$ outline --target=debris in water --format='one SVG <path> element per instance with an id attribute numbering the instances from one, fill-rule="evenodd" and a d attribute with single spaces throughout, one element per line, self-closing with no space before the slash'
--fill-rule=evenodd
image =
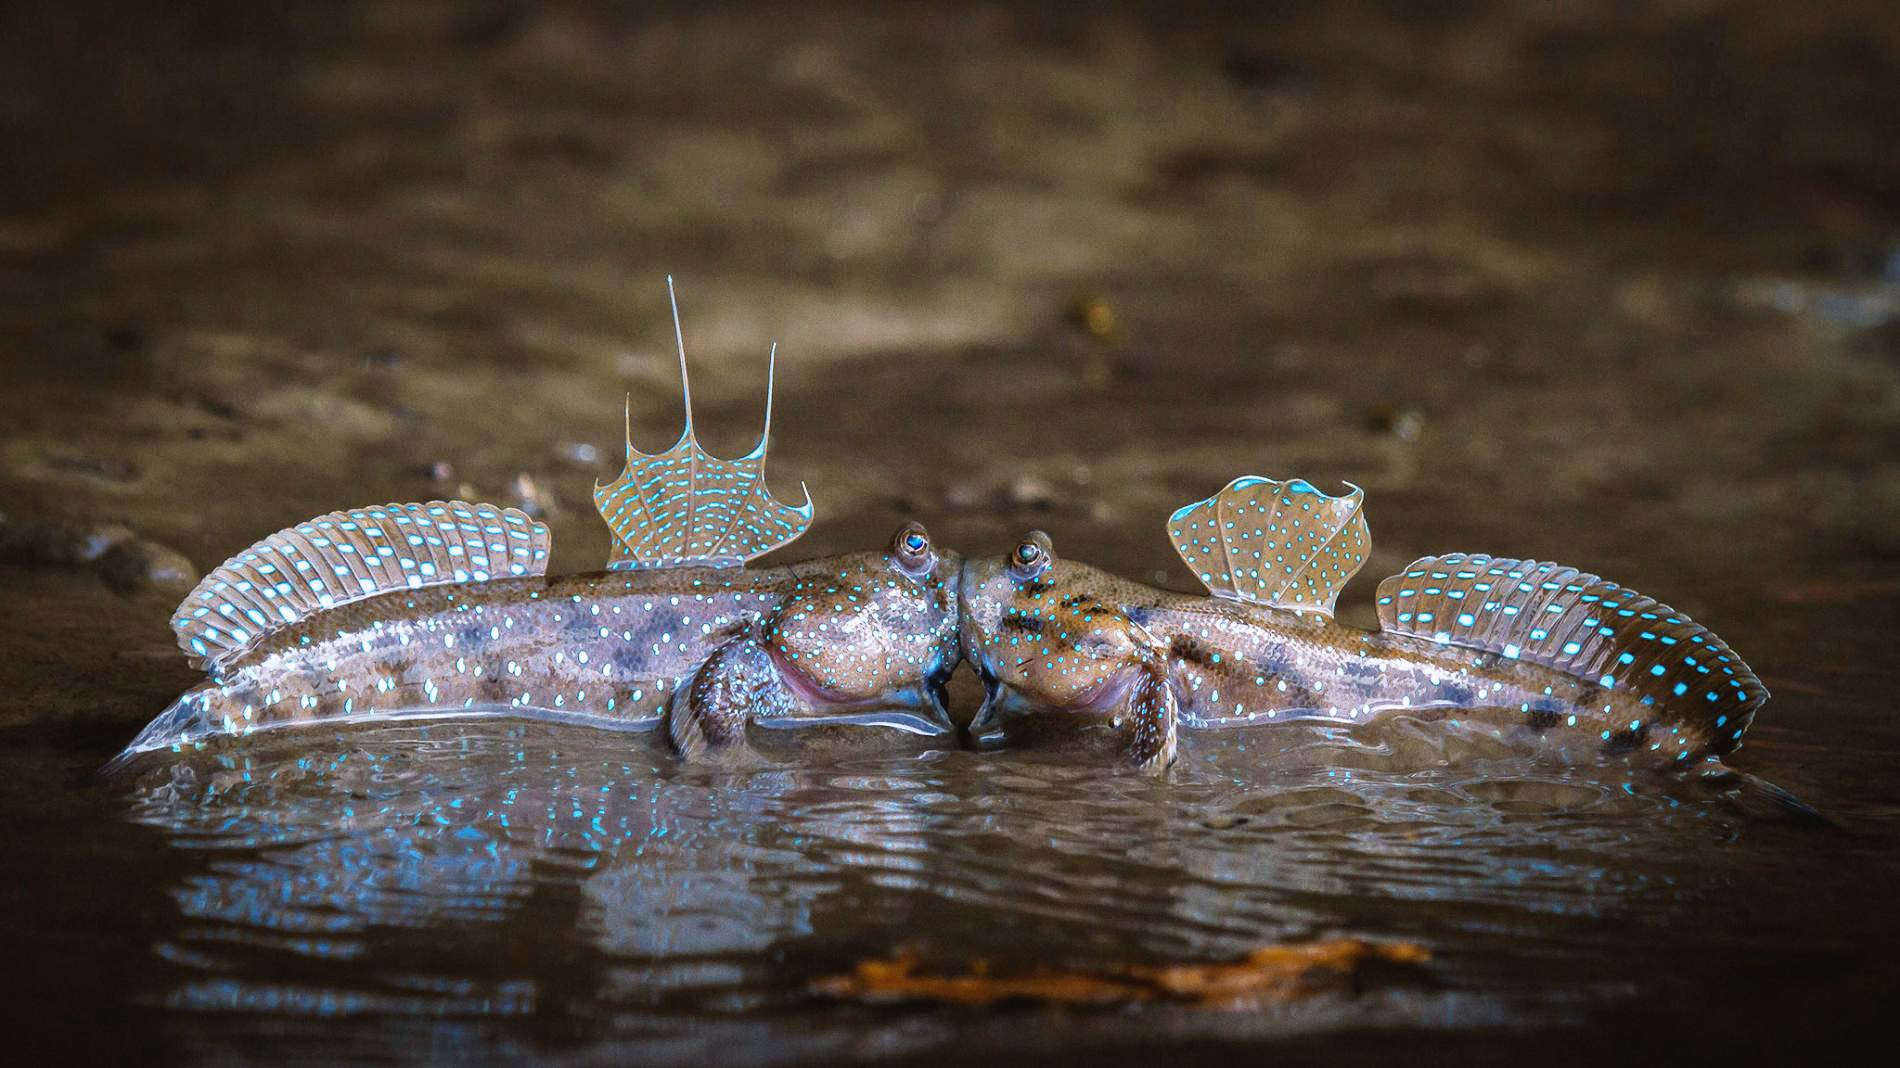
<path id="1" fill-rule="evenodd" d="M 1375 944 L 1353 938 L 1261 947 L 1235 962 L 1160 967 L 1128 965 L 1091 973 L 1042 969 L 1015 976 L 993 975 L 982 961 L 962 975 L 918 975 L 912 956 L 860 962 L 851 974 L 821 979 L 812 986 L 817 994 L 838 999 L 871 1002 L 933 1002 L 945 1004 L 988 1005 L 1014 1000 L 1071 1005 L 1109 1005 L 1145 1001 L 1170 1001 L 1227 1009 L 1243 1009 L 1309 995 L 1350 974 L 1367 962 L 1420 963 L 1430 959 L 1426 949 L 1413 943 Z"/>
<path id="2" fill-rule="evenodd" d="M 600 455 L 597 447 L 588 442 L 568 442 L 557 447 L 557 454 L 567 461 L 583 466 L 592 466 L 599 463 Z"/>
<path id="3" fill-rule="evenodd" d="M 57 519 L 41 520 L 16 518 L 0 513 L 0 563 L 92 568 L 113 591 L 126 595 L 150 586 L 189 588 L 199 576 L 188 560 L 176 550 L 138 537 L 132 530 L 118 524 L 96 523 Z"/>
<path id="4" fill-rule="evenodd" d="M 522 511 L 531 516 L 542 517 L 555 515 L 558 509 L 552 493 L 542 490 L 529 473 L 524 471 L 518 474 L 512 484 L 511 489 Z"/>
<path id="5" fill-rule="evenodd" d="M 1425 414 L 1418 409 L 1404 406 L 1382 405 L 1367 411 L 1365 422 L 1367 429 L 1378 434 L 1389 435 L 1404 441 L 1417 441 L 1425 425 Z"/>
<path id="6" fill-rule="evenodd" d="M 1120 339 L 1119 323 L 1113 307 L 1105 298 L 1094 296 L 1081 299 L 1071 305 L 1066 316 L 1069 322 L 1100 342 L 1112 343 Z"/>

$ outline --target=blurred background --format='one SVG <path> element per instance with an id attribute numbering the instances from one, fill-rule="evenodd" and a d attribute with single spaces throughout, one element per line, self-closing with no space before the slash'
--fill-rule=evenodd
<path id="1" fill-rule="evenodd" d="M 1162 585 L 1191 589 L 1161 530 L 1168 511 L 1247 473 L 1365 486 L 1375 549 L 1341 616 L 1369 624 L 1371 584 L 1418 555 L 1462 549 L 1559 560 L 1616 578 L 1704 619 L 1748 657 L 1775 694 L 1739 763 L 1890 833 L 1897 792 L 1890 711 L 1900 555 L 1900 18 L 1885 0 L 1505 3 L 1469 0 L 1067 5 L 389 2 L 284 5 L 78 1 L 0 7 L 0 724 L 23 747 L 7 788 L 21 806 L 78 820 L 9 836 L 24 868 L 11 925 L 50 1005 L 94 981 L 55 931 L 123 924 L 86 957 L 143 968 L 142 926 L 169 908 L 156 890 L 121 908 L 78 895 L 143 847 L 109 797 L 75 785 L 193 676 L 170 646 L 166 617 L 195 576 L 267 532 L 341 506 L 459 495 L 528 507 L 554 525 L 555 571 L 597 568 L 607 546 L 588 494 L 619 471 L 623 398 L 642 448 L 669 445 L 681 426 L 665 276 L 677 279 L 702 441 L 718 455 L 743 453 L 760 430 L 768 346 L 780 345 L 771 481 L 781 498 L 809 485 L 818 521 L 779 561 L 876 545 L 908 517 L 965 553 L 1002 553 L 1028 527 L 1049 530 L 1058 552 Z"/>

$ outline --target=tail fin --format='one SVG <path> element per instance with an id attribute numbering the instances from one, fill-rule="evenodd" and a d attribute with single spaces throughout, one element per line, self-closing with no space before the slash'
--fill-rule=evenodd
<path id="1" fill-rule="evenodd" d="M 1683 723 L 1702 726 L 1707 750 L 1718 755 L 1733 750 L 1769 693 L 1757 677 L 1723 641 L 1698 623 L 1649 597 L 1578 570 L 1551 563 L 1458 553 L 1422 558 L 1380 583 L 1376 607 L 1384 631 L 1496 653 L 1503 657 L 1540 664 L 1611 689 L 1631 691 Z"/>
<path id="2" fill-rule="evenodd" d="M 195 665 L 217 672 L 263 634 L 298 621 L 315 612 L 394 589 L 546 573 L 549 544 L 548 528 L 516 509 L 457 501 L 433 501 L 421 504 L 390 504 L 329 513 L 280 531 L 252 545 L 207 575 L 176 610 L 170 624 Z"/>

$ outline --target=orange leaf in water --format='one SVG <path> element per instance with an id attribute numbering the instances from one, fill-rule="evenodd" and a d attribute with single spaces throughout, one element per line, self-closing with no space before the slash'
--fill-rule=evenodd
<path id="1" fill-rule="evenodd" d="M 813 985 L 816 993 L 841 999 L 874 1002 L 916 1001 L 981 1006 L 1012 1000 L 1074 1005 L 1103 1005 L 1162 1000 L 1231 1008 L 1292 999 L 1317 990 L 1325 979 L 1347 975 L 1369 960 L 1415 964 L 1430 959 L 1424 948 L 1408 943 L 1381 945 L 1350 939 L 1262 947 L 1235 962 L 1165 966 L 1122 966 L 1097 973 L 1041 969 L 1014 976 L 992 975 L 984 962 L 961 975 L 919 975 L 910 956 L 860 962 L 851 974 L 824 978 Z"/>

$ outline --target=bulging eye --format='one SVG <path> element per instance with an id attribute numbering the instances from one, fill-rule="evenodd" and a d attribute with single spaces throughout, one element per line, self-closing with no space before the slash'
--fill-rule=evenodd
<path id="1" fill-rule="evenodd" d="M 1053 558 L 1051 542 L 1048 536 L 1040 531 L 1033 531 L 1022 539 L 1010 555 L 1010 567 L 1020 578 L 1031 578 L 1047 569 Z"/>
<path id="2" fill-rule="evenodd" d="M 926 572 L 935 566 L 935 556 L 928 533 L 922 525 L 913 521 L 902 526 L 893 537 L 892 548 L 893 555 L 901 567 L 914 574 Z"/>

